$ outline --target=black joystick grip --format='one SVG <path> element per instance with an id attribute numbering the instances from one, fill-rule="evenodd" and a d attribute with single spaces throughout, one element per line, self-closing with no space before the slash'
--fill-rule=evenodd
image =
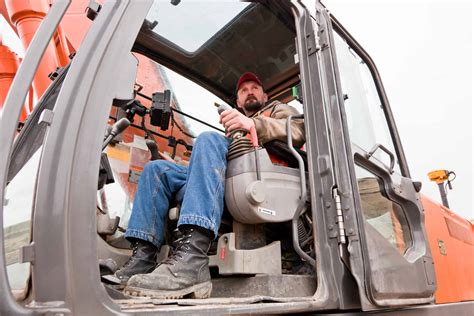
<path id="1" fill-rule="evenodd" d="M 152 140 L 148 139 L 147 141 L 146 139 L 146 144 L 151 153 L 151 158 L 152 162 L 154 160 L 160 159 L 159 151 L 158 150 L 158 146 L 156 142 Z"/>

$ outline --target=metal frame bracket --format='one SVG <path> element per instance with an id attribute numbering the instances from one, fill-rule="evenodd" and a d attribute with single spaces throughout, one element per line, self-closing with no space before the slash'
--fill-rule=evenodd
<path id="1" fill-rule="evenodd" d="M 19 257 L 19 262 L 22 263 L 33 263 L 34 265 L 35 255 L 35 245 L 33 241 L 31 244 L 24 246 L 20 248 Z"/>
<path id="2" fill-rule="evenodd" d="M 46 123 L 47 125 L 51 125 L 53 121 L 54 116 L 54 112 L 52 110 L 46 109 L 44 110 L 43 110 L 41 114 L 39 119 L 38 124 L 42 123 Z"/>

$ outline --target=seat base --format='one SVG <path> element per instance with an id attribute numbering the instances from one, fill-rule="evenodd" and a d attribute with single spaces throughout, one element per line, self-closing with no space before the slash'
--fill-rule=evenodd
<path id="1" fill-rule="evenodd" d="M 220 275 L 226 275 L 245 274 L 249 275 L 262 274 L 272 274 L 276 275 L 281 274 L 281 250 L 279 241 L 272 242 L 271 244 L 255 249 L 236 249 L 236 237 L 234 233 L 228 233 L 221 236 L 218 241 L 217 251 L 216 255 L 209 256 L 209 266 L 214 267 L 218 267 Z"/>

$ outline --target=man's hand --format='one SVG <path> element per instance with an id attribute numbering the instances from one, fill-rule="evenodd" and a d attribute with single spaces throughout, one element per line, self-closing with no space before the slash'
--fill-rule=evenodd
<path id="1" fill-rule="evenodd" d="M 161 152 L 160 151 L 158 152 L 160 157 L 161 157 L 161 159 L 171 162 L 176 163 L 176 161 L 170 157 L 167 153 Z"/>
<path id="2" fill-rule="evenodd" d="M 158 152 L 161 158 L 162 159 L 176 164 L 184 166 L 188 166 L 189 165 L 189 161 L 183 160 L 177 161 L 172 158 L 167 154 L 169 153 L 159 152 Z"/>
<path id="3" fill-rule="evenodd" d="M 235 109 L 230 109 L 222 112 L 220 116 L 220 122 L 224 126 L 227 134 L 225 135 L 229 136 L 231 132 L 237 129 L 241 129 L 245 130 L 249 132 L 251 128 L 255 126 L 254 121 L 241 113 Z"/>

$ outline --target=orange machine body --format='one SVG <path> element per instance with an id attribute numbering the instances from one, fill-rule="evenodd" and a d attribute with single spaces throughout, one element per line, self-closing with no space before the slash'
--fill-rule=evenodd
<path id="1" fill-rule="evenodd" d="M 3 108 L 8 92 L 18 68 L 19 63 L 19 59 L 17 55 L 9 49 L 9 47 L 3 45 L 3 44 L 0 38 L 0 109 Z M 22 111 L 21 120 L 23 121 L 26 117 L 27 113 L 24 111 Z"/>
<path id="2" fill-rule="evenodd" d="M 423 197 L 422 201 L 425 212 L 425 224 L 429 242 L 434 261 L 437 281 L 437 290 L 435 294 L 437 304 L 474 300 L 474 227 L 473 223 L 461 217 L 440 204 L 433 201 L 427 197 Z"/>
<path id="3" fill-rule="evenodd" d="M 49 6 L 49 1 L 8 0 L 5 3 L 9 18 L 14 27 L 25 50 L 30 44 L 34 36 L 42 21 L 47 13 Z M 68 62 L 69 50 L 60 26 L 54 35 L 52 42 L 48 45 L 46 53 L 43 58 L 38 69 L 33 82 L 33 86 L 35 95 L 39 99 L 51 82 L 48 77 L 50 73 L 54 72 L 57 67 L 65 66 Z"/>

